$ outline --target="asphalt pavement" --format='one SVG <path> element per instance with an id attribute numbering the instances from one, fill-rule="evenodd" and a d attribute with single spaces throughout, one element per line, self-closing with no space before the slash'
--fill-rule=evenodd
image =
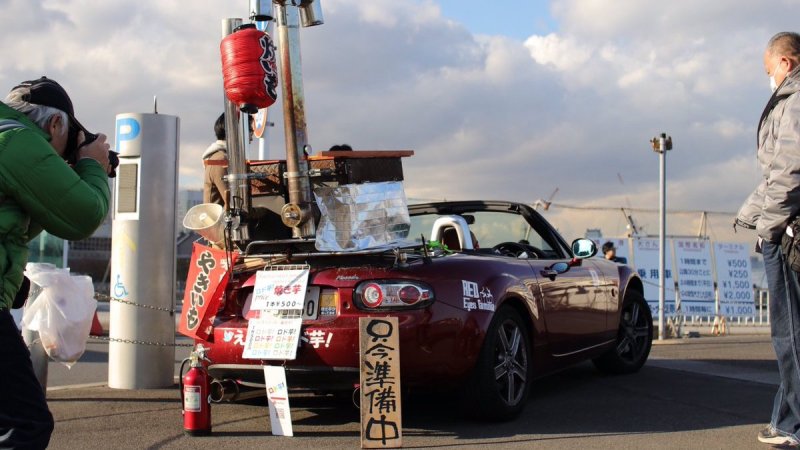
<path id="1" fill-rule="evenodd" d="M 503 423 L 481 423 L 464 417 L 452 395 L 436 393 L 413 393 L 403 398 L 403 442 L 405 448 L 421 448 L 662 449 L 745 449 L 770 448 L 756 441 L 756 433 L 768 421 L 777 381 L 777 367 L 768 334 L 747 335 L 740 332 L 728 336 L 673 339 L 655 343 L 648 364 L 637 374 L 625 376 L 602 376 L 588 362 L 535 382 L 525 412 L 514 421 Z M 206 438 L 183 436 L 179 388 L 147 390 L 120 390 L 107 388 L 107 343 L 92 340 L 83 359 L 70 370 L 57 363 L 50 363 L 47 396 L 57 423 L 50 449 L 127 449 L 158 448 L 181 449 L 211 448 L 228 449 L 257 448 L 359 448 L 359 412 L 348 400 L 302 393 L 289 397 L 295 437 L 283 437 L 271 435 L 267 406 L 260 400 L 212 405 L 213 435 Z M 176 368 L 189 348 L 179 347 L 175 358 Z"/>

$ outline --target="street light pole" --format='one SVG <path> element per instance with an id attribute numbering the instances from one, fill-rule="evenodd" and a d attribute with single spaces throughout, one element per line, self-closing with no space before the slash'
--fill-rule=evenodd
<path id="1" fill-rule="evenodd" d="M 672 138 L 663 133 L 659 136 L 654 138 L 650 141 L 655 152 L 659 154 L 659 164 L 660 168 L 659 185 L 659 283 L 658 340 L 664 340 L 665 336 L 664 322 L 665 316 L 664 312 L 665 304 L 666 262 L 666 245 L 665 241 L 666 227 L 666 152 L 672 149 Z"/>

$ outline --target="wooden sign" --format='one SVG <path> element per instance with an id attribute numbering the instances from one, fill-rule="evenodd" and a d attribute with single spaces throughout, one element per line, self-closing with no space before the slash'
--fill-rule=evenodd
<path id="1" fill-rule="evenodd" d="M 360 378 L 361 448 L 397 448 L 402 447 L 401 394 L 399 349 L 399 326 L 397 317 L 360 317 L 359 322 L 360 352 Z"/>

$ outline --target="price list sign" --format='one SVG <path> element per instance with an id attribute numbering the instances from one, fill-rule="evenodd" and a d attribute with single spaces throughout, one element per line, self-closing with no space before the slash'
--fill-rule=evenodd
<path id="1" fill-rule="evenodd" d="M 681 302 L 681 314 L 686 315 L 695 315 L 710 316 L 715 314 L 715 300 L 710 243 L 708 241 L 693 239 L 687 240 L 675 239 L 673 243 L 676 261 L 678 285 Z"/>
<path id="2" fill-rule="evenodd" d="M 658 316 L 659 298 L 659 239 L 637 238 L 632 241 L 633 259 L 633 265 L 641 278 L 644 286 L 644 295 L 654 317 Z M 675 315 L 675 294 L 672 270 L 672 247 L 667 240 L 665 260 L 666 264 L 665 273 L 665 315 Z"/>
<path id="3" fill-rule="evenodd" d="M 256 273 L 256 278 L 251 306 L 251 310 L 276 310 L 295 309 L 299 310 L 303 309 L 309 272 L 308 268 L 300 269 L 274 270 L 260 271 Z"/>
<path id="4" fill-rule="evenodd" d="M 726 317 L 753 316 L 755 312 L 754 295 L 752 284 L 749 251 L 746 244 L 740 243 L 730 243 L 716 242 L 714 246 L 715 259 L 719 296 L 719 314 Z"/>

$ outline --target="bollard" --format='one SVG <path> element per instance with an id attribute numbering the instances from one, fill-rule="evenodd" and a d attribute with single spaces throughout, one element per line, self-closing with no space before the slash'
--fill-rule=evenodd
<path id="1" fill-rule="evenodd" d="M 23 328 L 22 331 L 22 336 L 24 341 L 30 352 L 33 369 L 37 379 L 45 392 L 47 388 L 47 384 L 49 357 L 45 351 L 39 338 L 39 332 Z"/>

